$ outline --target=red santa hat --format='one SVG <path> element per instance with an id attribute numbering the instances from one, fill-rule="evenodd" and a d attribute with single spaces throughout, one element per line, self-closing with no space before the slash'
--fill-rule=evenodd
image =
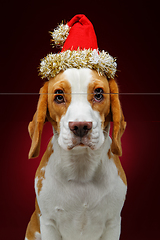
<path id="1" fill-rule="evenodd" d="M 41 60 L 39 71 L 41 77 L 50 79 L 51 77 L 55 77 L 58 73 L 65 70 L 69 68 L 88 68 L 96 70 L 99 73 L 104 75 L 108 78 L 114 78 L 116 71 L 117 64 L 116 63 L 116 59 L 110 56 L 108 52 L 98 50 L 97 38 L 92 24 L 86 16 L 81 14 L 75 16 L 66 24 L 61 23 L 51 34 L 53 40 L 54 46 L 60 46 L 62 49 L 60 53 L 54 54 L 48 54 L 45 58 Z"/>
<path id="2" fill-rule="evenodd" d="M 79 49 L 83 50 L 84 49 L 98 49 L 98 47 L 96 35 L 92 24 L 85 15 L 80 14 L 73 17 L 68 23 L 69 29 L 70 27 L 69 35 L 64 43 L 62 51 L 69 50 L 75 50 Z"/>

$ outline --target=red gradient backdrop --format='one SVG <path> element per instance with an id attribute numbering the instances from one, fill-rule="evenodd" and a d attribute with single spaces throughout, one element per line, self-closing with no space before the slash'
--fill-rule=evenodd
<path id="1" fill-rule="evenodd" d="M 37 93 L 44 82 L 38 77 L 37 68 L 41 58 L 52 51 L 48 31 L 53 30 L 62 19 L 70 20 L 75 14 L 84 13 L 94 25 L 98 40 L 100 50 L 104 49 L 117 58 L 119 73 L 118 81 L 121 92 L 130 93 L 160 93 L 159 70 L 159 32 L 158 3 L 142 1 L 103 1 L 98 2 L 88 1 L 82 1 L 77 4 L 73 1 L 21 1 L 6 1 L 1 3 L 1 38 L 1 70 L 0 93 Z M 122 214 L 122 229 L 121 240 L 142 240 L 159 239 L 160 192 L 159 177 L 160 159 L 159 155 L 160 115 L 160 95 L 156 94 L 141 95 L 121 95 L 120 97 L 124 114 L 128 125 L 122 138 L 123 154 L 121 161 L 126 173 L 128 181 L 128 194 Z M 17 240 L 24 239 L 26 226 L 34 209 L 34 175 L 42 155 L 53 133 L 49 124 L 45 125 L 42 137 L 42 146 L 40 156 L 33 160 L 28 160 L 28 154 L 31 142 L 28 133 L 27 127 L 36 109 L 38 95 L 4 95 L 0 94 L 0 182 L 1 186 L 0 195 L 0 239 L 11 240 Z"/>

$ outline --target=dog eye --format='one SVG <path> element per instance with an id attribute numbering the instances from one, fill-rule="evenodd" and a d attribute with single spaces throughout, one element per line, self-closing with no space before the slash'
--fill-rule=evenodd
<path id="1" fill-rule="evenodd" d="M 97 102 L 99 102 L 103 100 L 103 96 L 102 92 L 103 94 L 103 89 L 102 88 L 98 88 L 94 90 L 94 100 Z"/>
<path id="2" fill-rule="evenodd" d="M 57 90 L 56 89 L 55 94 L 59 94 L 55 96 L 54 101 L 58 103 L 63 103 L 64 102 L 64 98 L 63 95 L 59 95 L 62 94 L 63 94 L 65 93 L 61 90 Z"/>

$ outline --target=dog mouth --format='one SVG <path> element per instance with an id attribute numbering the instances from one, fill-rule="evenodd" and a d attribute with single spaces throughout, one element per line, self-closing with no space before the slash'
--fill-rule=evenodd
<path id="1" fill-rule="evenodd" d="M 91 143 L 90 138 L 85 136 L 85 137 L 80 138 L 82 137 L 73 137 L 72 140 L 72 145 L 71 143 L 68 147 L 68 150 L 70 150 L 78 146 L 83 147 L 88 147 L 92 149 L 94 149 L 93 143 Z"/>

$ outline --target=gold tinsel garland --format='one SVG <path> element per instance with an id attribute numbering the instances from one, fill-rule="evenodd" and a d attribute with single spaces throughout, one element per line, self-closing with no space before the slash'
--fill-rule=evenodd
<path id="1" fill-rule="evenodd" d="M 69 68 L 76 68 L 78 69 L 83 68 L 87 68 L 95 70 L 99 73 L 105 75 L 108 79 L 116 77 L 115 76 L 115 74 L 117 70 L 117 66 L 116 59 L 109 55 L 109 53 L 104 51 L 104 50 L 101 52 L 95 49 L 94 50 L 90 49 L 78 50 L 80 49 L 76 50 L 69 50 L 55 54 L 49 54 L 44 58 L 41 61 L 39 68 L 39 75 L 40 75 L 42 79 L 47 77 L 48 81 L 51 77 L 54 77 L 60 72 L 65 70 Z"/>
<path id="2" fill-rule="evenodd" d="M 58 28 L 55 28 L 53 32 L 50 32 L 51 36 L 52 36 L 52 40 L 50 40 L 54 43 L 52 45 L 54 49 L 55 46 L 58 46 L 62 48 L 64 43 L 67 38 L 69 34 L 70 27 L 66 24 L 63 24 L 63 22 L 56 27 Z"/>

